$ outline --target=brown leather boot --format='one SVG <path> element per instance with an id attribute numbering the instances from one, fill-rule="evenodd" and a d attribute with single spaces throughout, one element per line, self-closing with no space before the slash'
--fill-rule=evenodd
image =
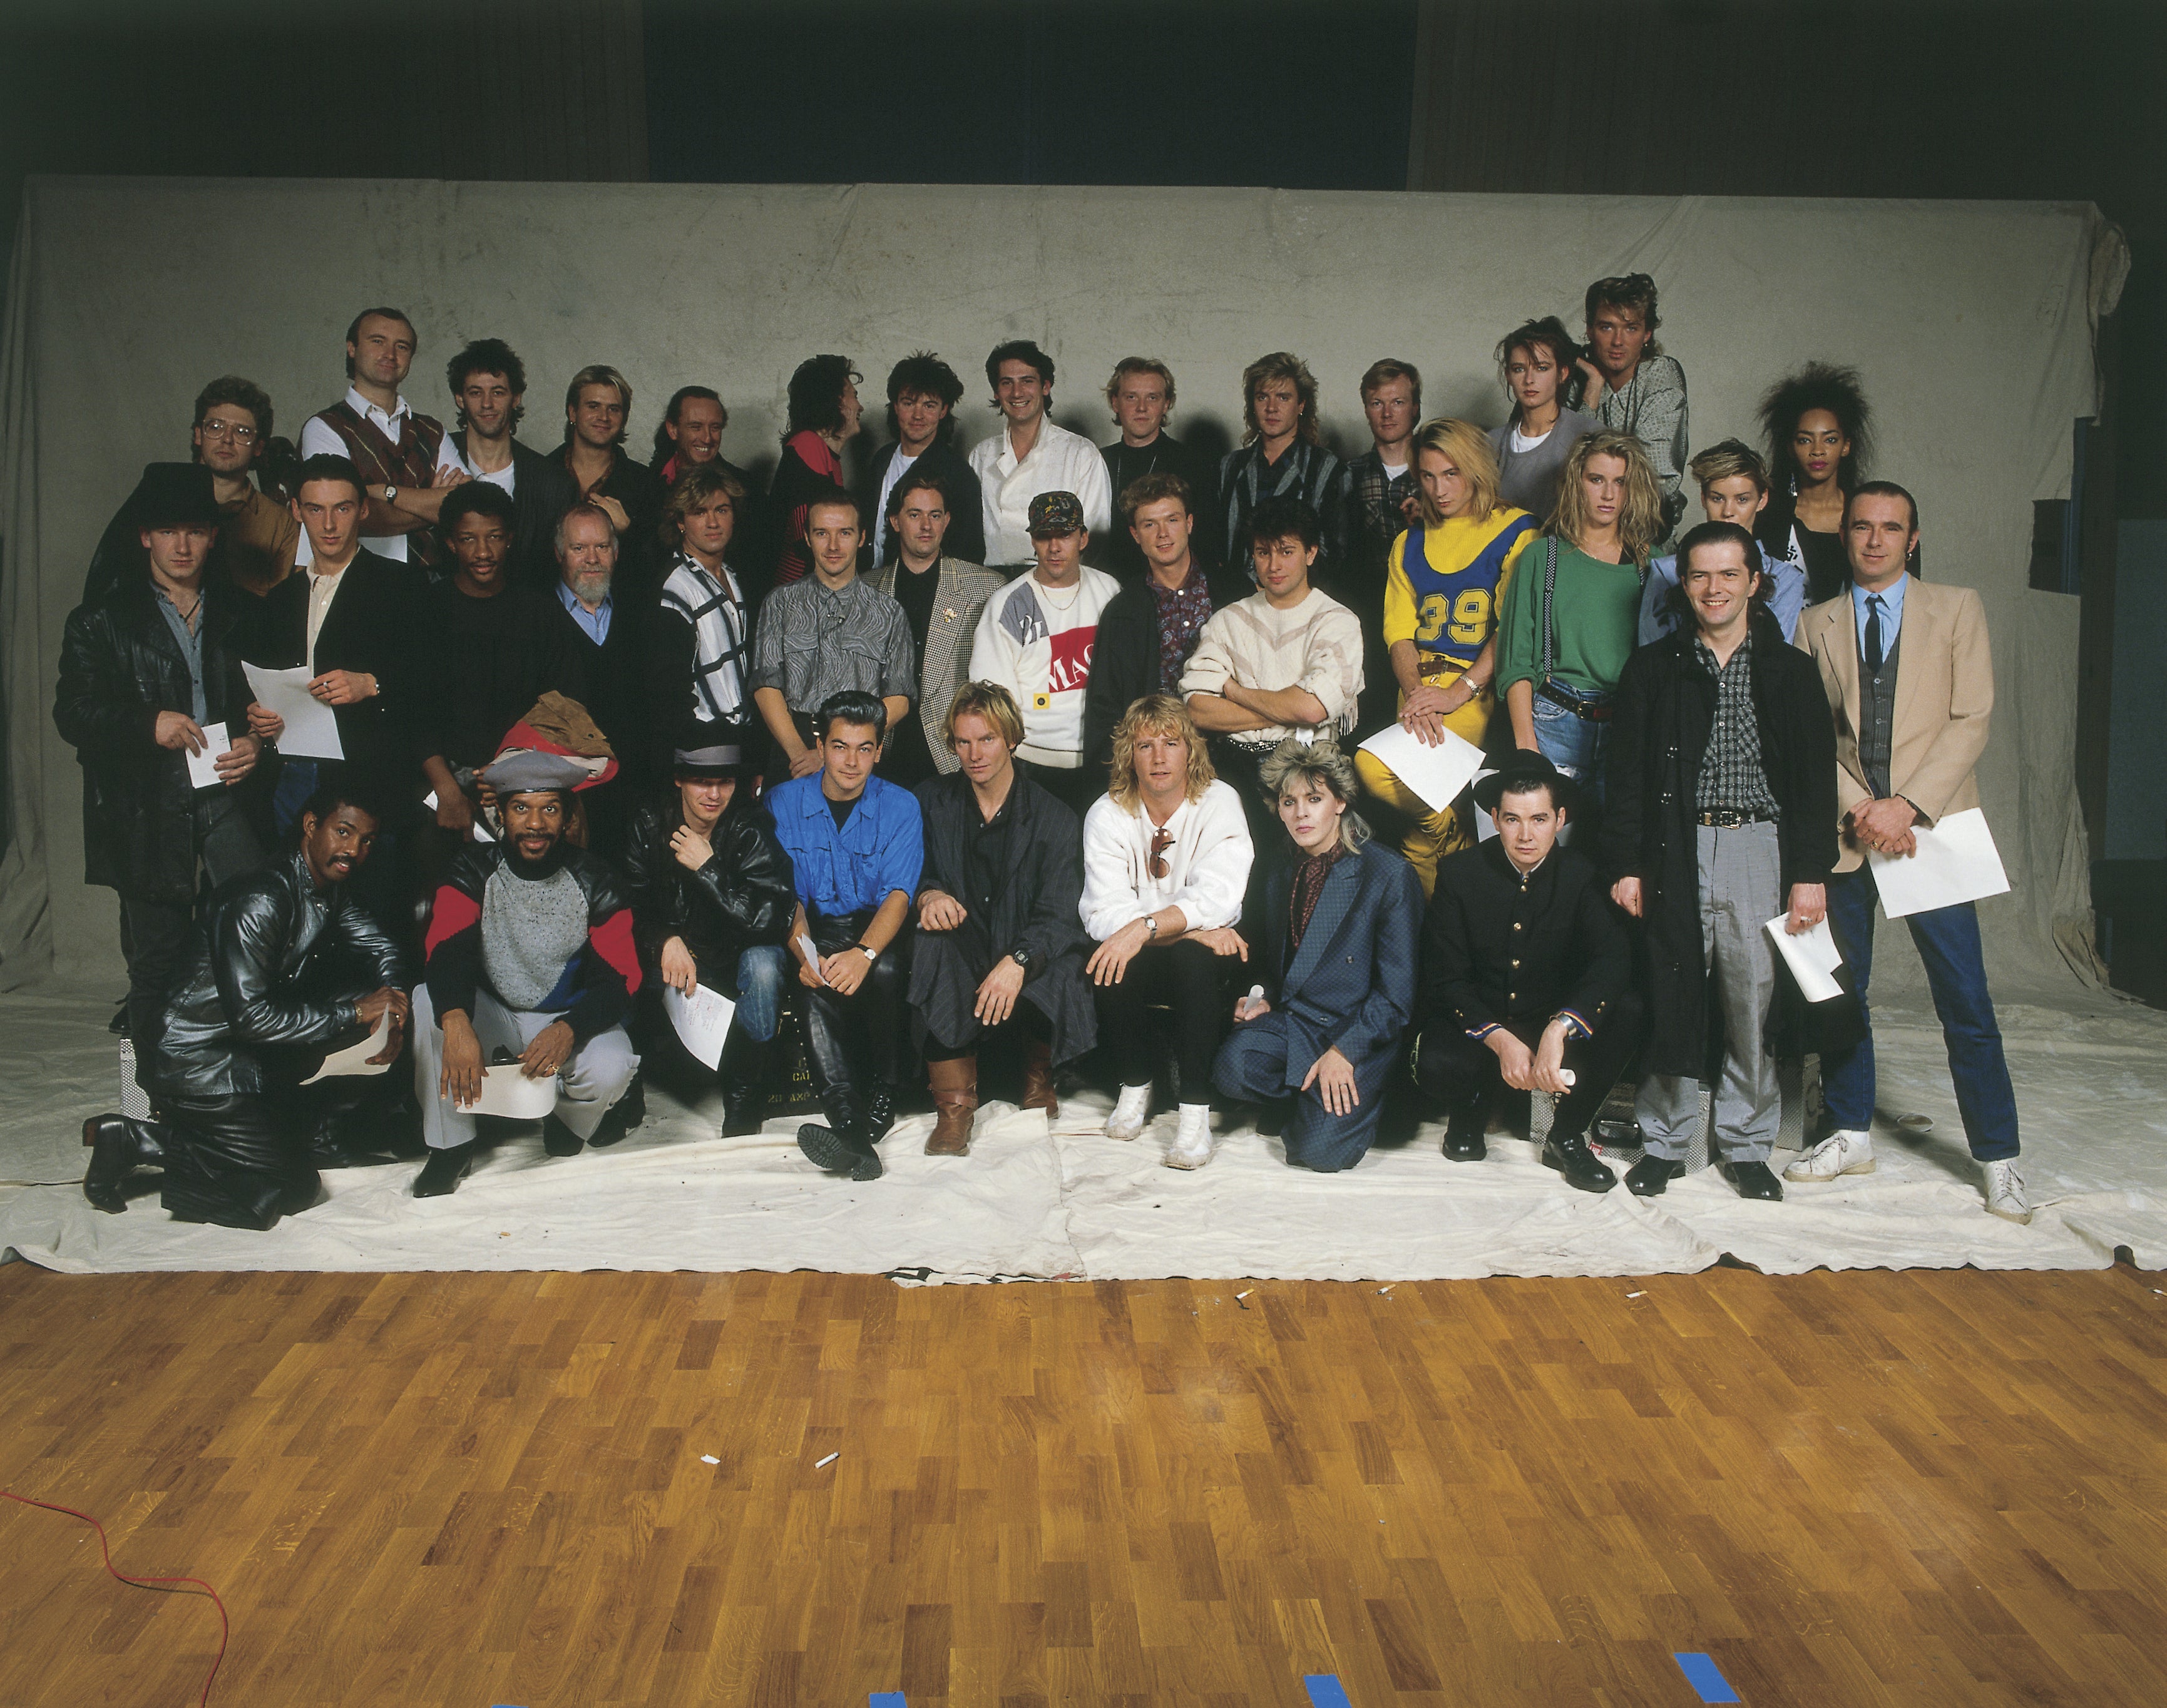
<path id="1" fill-rule="evenodd" d="M 1034 1040 L 1028 1044 L 1025 1059 L 1024 1088 L 1020 1108 L 1026 1109 L 1043 1109 L 1050 1123 L 1058 1118 L 1059 1109 L 1050 1052 L 1050 1044 Z"/>
<path id="2" fill-rule="evenodd" d="M 928 1155 L 964 1155 L 968 1152 L 974 1115 L 978 1104 L 977 1067 L 975 1055 L 928 1063 L 930 1087 L 936 1113 L 936 1124 L 924 1147 Z"/>

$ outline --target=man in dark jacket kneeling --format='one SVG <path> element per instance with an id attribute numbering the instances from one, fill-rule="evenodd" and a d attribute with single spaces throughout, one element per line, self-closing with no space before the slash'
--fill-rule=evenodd
<path id="1" fill-rule="evenodd" d="M 1809 932 L 1826 916 L 1825 883 L 1837 857 L 1836 745 L 1829 706 L 1814 661 L 1787 643 L 1763 600 L 1759 554 L 1751 535 L 1733 523 L 1704 522 L 1681 540 L 1677 594 L 1691 607 L 1692 626 L 1637 651 L 1621 677 L 1610 743 L 1608 808 L 1599 856 L 1619 907 L 1645 922 L 1652 1028 L 1635 1108 L 1645 1150 L 1626 1179 L 1635 1194 L 1653 1197 L 1684 1171 L 1688 1147 L 1699 1138 L 1703 1087 L 1713 1081 L 1718 1166 L 1742 1197 L 1780 1201 L 1783 1187 L 1767 1165 L 1782 1116 L 1775 1060 L 1765 1035 L 1777 991 L 1774 948 L 1765 926 L 1780 913 L 1790 933 Z"/>

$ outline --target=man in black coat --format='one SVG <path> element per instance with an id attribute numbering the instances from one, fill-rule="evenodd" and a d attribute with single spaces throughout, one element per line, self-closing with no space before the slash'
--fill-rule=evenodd
<path id="1" fill-rule="evenodd" d="M 656 782 L 653 691 L 650 686 L 651 632 L 659 611 L 651 592 L 644 600 L 621 588 L 617 581 L 618 542 L 606 511 L 585 503 L 570 510 L 559 524 L 556 548 L 561 574 L 553 597 L 555 621 L 576 659 L 576 672 L 585 685 L 585 706 L 612 747 L 620 768 L 612 780 L 583 792 L 588 849 L 613 860 L 621 849 L 634 806 Z"/>
<path id="2" fill-rule="evenodd" d="M 1156 359 L 1131 356 L 1118 362 L 1105 393 L 1121 437 L 1100 447 L 1116 517 L 1125 516 L 1124 494 L 1130 486 L 1153 474 L 1176 476 L 1184 484 L 1202 527 L 1195 541 L 1199 554 L 1207 562 L 1218 562 L 1225 556 L 1214 531 L 1216 459 L 1173 437 L 1164 428 L 1175 401 L 1174 381 L 1169 368 Z M 1128 586 L 1147 574 L 1150 563 L 1140 543 L 1123 529 L 1116 528 L 1101 542 L 1102 566 Z"/>
<path id="3" fill-rule="evenodd" d="M 1731 522 L 1706 522 L 1680 541 L 1678 597 L 1690 604 L 1693 624 L 1636 652 L 1621 677 L 1610 741 L 1608 810 L 1598 855 L 1619 906 L 1645 922 L 1651 1027 L 1635 1108 L 1645 1153 L 1627 1177 L 1636 1195 L 1655 1196 L 1683 1170 L 1688 1147 L 1699 1138 L 1703 1087 L 1714 1081 L 1715 1141 L 1720 1170 L 1744 1197 L 1780 1201 L 1783 1187 L 1767 1164 L 1780 1124 L 1780 1094 L 1767 1031 L 1778 991 L 1774 949 L 1764 926 L 1780 913 L 1788 933 L 1809 932 L 1825 917 L 1825 883 L 1837 858 L 1836 734 L 1814 661 L 1787 643 L 1761 596 L 1760 554 L 1750 534 Z"/>
<path id="4" fill-rule="evenodd" d="M 767 1103 L 771 1062 L 788 958 L 785 944 L 797 901 L 791 868 L 766 812 L 749 791 L 754 771 L 734 741 L 676 750 L 673 787 L 644 800 L 633 817 L 622 859 L 643 980 L 641 1005 L 644 1048 L 689 1061 L 666 1012 L 665 988 L 689 998 L 702 986 L 734 1001 L 735 1009 L 718 1069 L 724 1098 L 723 1137 L 759 1131 Z"/>
<path id="5" fill-rule="evenodd" d="M 889 497 L 898 480 L 910 471 L 937 472 L 942 479 L 951 520 L 942 542 L 943 555 L 967 564 L 983 564 L 985 550 L 981 483 L 956 442 L 956 427 L 952 411 L 964 389 L 951 367 L 930 352 L 919 351 L 896 363 L 887 379 L 887 426 L 895 440 L 873 453 L 859 494 L 867 526 L 867 574 L 898 559 L 900 543 L 886 523 Z"/>
<path id="6" fill-rule="evenodd" d="M 927 1155 L 965 1155 L 978 1103 L 977 1056 L 988 1040 L 1005 1036 L 1020 1042 L 1025 1070 L 1020 1107 L 1058 1115 L 1052 1069 L 1084 1054 L 1096 1043 L 1096 1009 L 1083 972 L 1087 939 L 1079 911 L 1084 874 L 1079 822 L 1071 809 L 1017 769 L 1014 756 L 1023 738 L 1022 714 L 1007 690 L 995 684 L 972 681 L 957 690 L 946 720 L 946 733 L 962 769 L 919 785 L 925 843 L 909 993 L 913 1031 L 927 1062 L 937 1118 Z"/>
<path id="7" fill-rule="evenodd" d="M 373 814 L 336 784 L 314 795 L 301 814 L 299 843 L 278 859 L 215 891 L 177 982 L 152 1029 L 137 1034 L 151 1064 L 150 1088 L 163 1118 L 152 1124 L 109 1113 L 85 1122 L 82 1137 L 93 1153 L 83 1184 L 88 1202 L 107 1213 L 125 1211 L 129 1177 L 140 1167 L 163 1168 L 163 1207 L 177 1219 L 259 1230 L 315 1203 L 320 1183 L 312 1144 L 331 1121 L 392 1085 L 390 1079 L 341 1074 L 307 1084 L 330 1052 L 366 1039 L 381 1021 L 386 1035 L 368 1062 L 380 1070 L 400 1055 L 408 1015 L 408 976 L 396 944 L 352 897 L 346 880 L 367 858 L 377 829 Z"/>
<path id="8" fill-rule="evenodd" d="M 560 459 L 530 447 L 515 435 L 524 410 L 525 370 L 518 356 L 501 339 L 485 338 L 469 342 L 447 365 L 447 383 L 458 408 L 458 426 L 446 436 L 438 454 L 438 466 L 456 468 L 474 481 L 495 484 L 516 503 L 516 516 L 506 568 L 511 584 L 545 593 L 556 577 L 553 539 L 557 521 L 580 495 Z M 449 535 L 448 507 L 437 511 L 439 531 Z"/>
<path id="9" fill-rule="evenodd" d="M 200 867 L 213 888 L 261 865 L 257 741 L 245 721 L 251 698 L 240 651 L 250 600 L 206 569 L 220 518 L 209 469 L 199 464 L 150 464 L 130 504 L 135 528 L 135 566 L 117 568 L 98 595 L 69 615 L 64 632 L 53 716 L 61 736 L 76 748 L 82 772 L 85 882 L 117 890 L 130 980 L 127 1019 L 136 1044 L 138 1080 L 147 1087 L 146 1050 L 194 916 Z M 205 727 L 225 725 L 232 744 L 215 759 L 215 784 L 192 780 L 190 761 L 209 751 Z"/>
<path id="10" fill-rule="evenodd" d="M 1492 816 L 1500 834 L 1443 860 L 1426 921 L 1417 1083 L 1448 1124 L 1443 1151 L 1454 1161 L 1481 1161 L 1488 1103 L 1500 1081 L 1518 1091 L 1545 1090 L 1558 1097 L 1541 1160 L 1580 1190 L 1606 1192 L 1615 1180 L 1586 1145 L 1586 1132 L 1639 1042 L 1643 1010 L 1631 987 L 1631 949 L 1624 926 L 1610 906 L 1592 861 L 1556 841 L 1576 796 L 1572 785 L 1540 754 L 1523 750 L 1476 785 L 1476 802 Z"/>
<path id="11" fill-rule="evenodd" d="M 1136 700 L 1154 694 L 1179 695 L 1182 672 L 1210 616 L 1255 593 L 1255 584 L 1245 572 L 1221 569 L 1198 550 L 1195 492 L 1182 477 L 1163 471 L 1136 478 L 1117 498 L 1121 516 L 1146 565 L 1145 574 L 1124 585 L 1101 611 L 1085 693 L 1084 764 L 1103 782 L 1111 761 L 1113 731 Z"/>

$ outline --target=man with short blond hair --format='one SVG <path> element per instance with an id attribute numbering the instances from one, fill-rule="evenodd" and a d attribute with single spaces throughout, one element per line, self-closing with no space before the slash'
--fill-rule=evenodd
<path id="1" fill-rule="evenodd" d="M 1200 532 L 1195 547 L 1207 562 L 1217 562 L 1220 554 L 1209 528 L 1215 508 L 1216 468 L 1211 458 L 1189 448 L 1163 429 L 1175 404 L 1175 378 L 1167 364 L 1158 359 L 1131 355 L 1118 362 L 1105 391 L 1120 438 L 1101 447 L 1118 523 L 1100 545 L 1105 567 L 1127 587 L 1147 574 L 1146 557 L 1129 533 L 1124 494 L 1136 482 L 1152 476 L 1172 476 L 1184 484 Z"/>
<path id="2" fill-rule="evenodd" d="M 623 448 L 633 399 L 633 388 L 620 371 L 604 364 L 591 364 L 578 371 L 566 386 L 564 442 L 554 457 L 571 480 L 580 500 L 598 507 L 608 518 L 619 545 L 618 572 L 630 589 L 644 595 L 660 551 L 656 536 L 662 498 L 661 484 L 651 468 L 629 457 Z"/>

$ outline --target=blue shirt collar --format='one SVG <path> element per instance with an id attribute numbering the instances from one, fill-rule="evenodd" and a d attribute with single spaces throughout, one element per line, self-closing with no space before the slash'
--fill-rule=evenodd
<path id="1" fill-rule="evenodd" d="M 1884 622 L 1891 632 L 1900 627 L 1905 593 L 1910 577 L 1907 572 L 1889 586 L 1878 590 L 1884 616 Z M 1868 616 L 1868 598 L 1874 596 L 1854 580 L 1850 586 L 1856 618 L 1862 629 Z"/>

